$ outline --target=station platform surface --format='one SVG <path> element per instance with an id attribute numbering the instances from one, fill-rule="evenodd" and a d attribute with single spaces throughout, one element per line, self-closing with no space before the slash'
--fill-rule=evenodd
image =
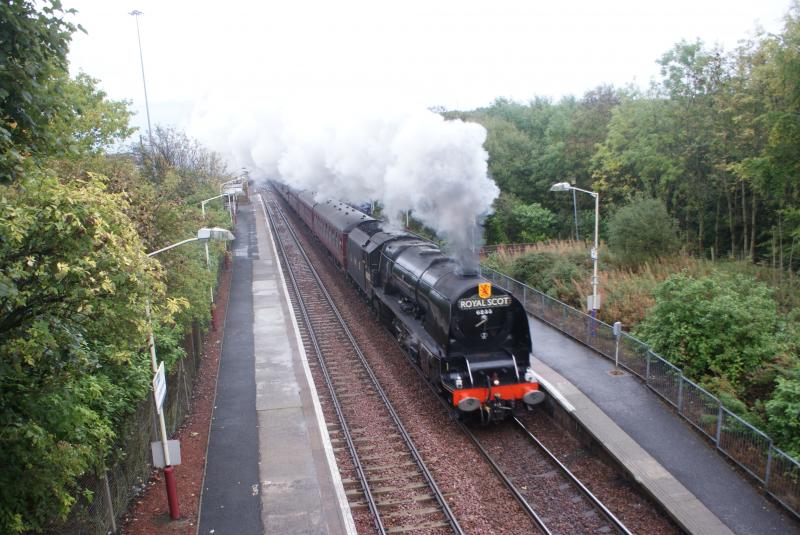
<path id="1" fill-rule="evenodd" d="M 741 473 L 732 467 L 713 447 L 634 376 L 628 373 L 620 376 L 609 374 L 615 367 L 609 360 L 538 319 L 530 316 L 535 371 L 557 392 L 566 408 L 654 497 L 662 503 L 676 522 L 689 533 L 706 534 L 728 533 L 747 534 L 800 534 L 800 524 L 788 513 L 767 498 Z"/>
<path id="2" fill-rule="evenodd" d="M 217 387 L 217 392 L 209 440 L 198 533 L 215 535 L 276 533 L 287 534 L 354 534 L 355 530 L 300 337 L 290 306 L 272 237 L 258 196 L 253 195 L 251 204 L 240 204 L 233 248 L 233 272 Z"/>

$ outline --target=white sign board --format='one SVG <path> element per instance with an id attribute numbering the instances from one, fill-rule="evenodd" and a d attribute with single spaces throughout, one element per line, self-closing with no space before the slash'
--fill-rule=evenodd
<path id="1" fill-rule="evenodd" d="M 242 186 L 238 185 L 235 185 L 231 186 L 224 186 L 223 191 L 224 194 L 231 195 L 235 195 L 242 194 L 243 190 Z"/>
<path id="2" fill-rule="evenodd" d="M 163 405 L 166 395 L 166 382 L 164 370 L 164 364 L 162 360 L 153 379 L 153 385 L 154 399 L 158 413 L 162 414 Z"/>

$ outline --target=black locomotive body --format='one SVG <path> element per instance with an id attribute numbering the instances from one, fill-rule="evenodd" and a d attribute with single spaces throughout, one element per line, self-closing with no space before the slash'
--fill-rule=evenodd
<path id="1" fill-rule="evenodd" d="M 384 230 L 380 221 L 337 201 L 316 202 L 307 192 L 301 192 L 277 183 L 276 188 L 301 217 L 363 294 L 377 314 L 392 330 L 403 347 L 418 363 L 430 381 L 441 389 L 455 407 L 466 414 L 478 411 L 482 420 L 502 419 L 519 401 L 531 407 L 545 399 L 530 367 L 531 342 L 527 316 L 520 302 L 508 292 L 476 274 L 464 273 L 460 265 L 432 243 L 407 232 Z"/>

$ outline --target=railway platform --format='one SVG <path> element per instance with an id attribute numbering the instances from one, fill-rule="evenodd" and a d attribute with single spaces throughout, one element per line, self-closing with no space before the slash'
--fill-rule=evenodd
<path id="1" fill-rule="evenodd" d="M 604 357 L 536 318 L 530 317 L 535 369 L 547 390 L 554 392 L 558 402 L 569 413 L 658 501 L 681 528 L 691 534 L 800 534 L 800 524 L 758 491 L 750 481 L 730 465 L 686 423 L 631 374 L 613 375 L 614 364 Z"/>
<path id="2" fill-rule="evenodd" d="M 335 462 L 333 452 L 277 258 L 277 254 L 261 203 L 254 198 L 251 204 L 239 208 L 234 252 L 233 274 L 204 479 L 198 533 L 214 535 L 275 533 L 288 534 L 355 534 L 355 528 Z"/>

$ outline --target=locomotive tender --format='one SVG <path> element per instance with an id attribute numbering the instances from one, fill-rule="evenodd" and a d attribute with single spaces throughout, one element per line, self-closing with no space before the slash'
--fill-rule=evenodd
<path id="1" fill-rule="evenodd" d="M 464 414 L 477 413 L 482 421 L 501 420 L 520 402 L 531 407 L 545 400 L 530 366 L 531 342 L 527 316 L 522 304 L 508 292 L 474 273 L 465 273 L 455 260 L 447 256 L 434 244 L 407 232 L 383 230 L 381 222 L 344 203 L 331 200 L 315 202 L 313 193 L 296 190 L 282 183 L 272 183 L 275 188 L 325 247 L 335 262 L 355 284 L 379 317 L 392 331 L 403 348 L 414 358 L 429 380 Z"/>

